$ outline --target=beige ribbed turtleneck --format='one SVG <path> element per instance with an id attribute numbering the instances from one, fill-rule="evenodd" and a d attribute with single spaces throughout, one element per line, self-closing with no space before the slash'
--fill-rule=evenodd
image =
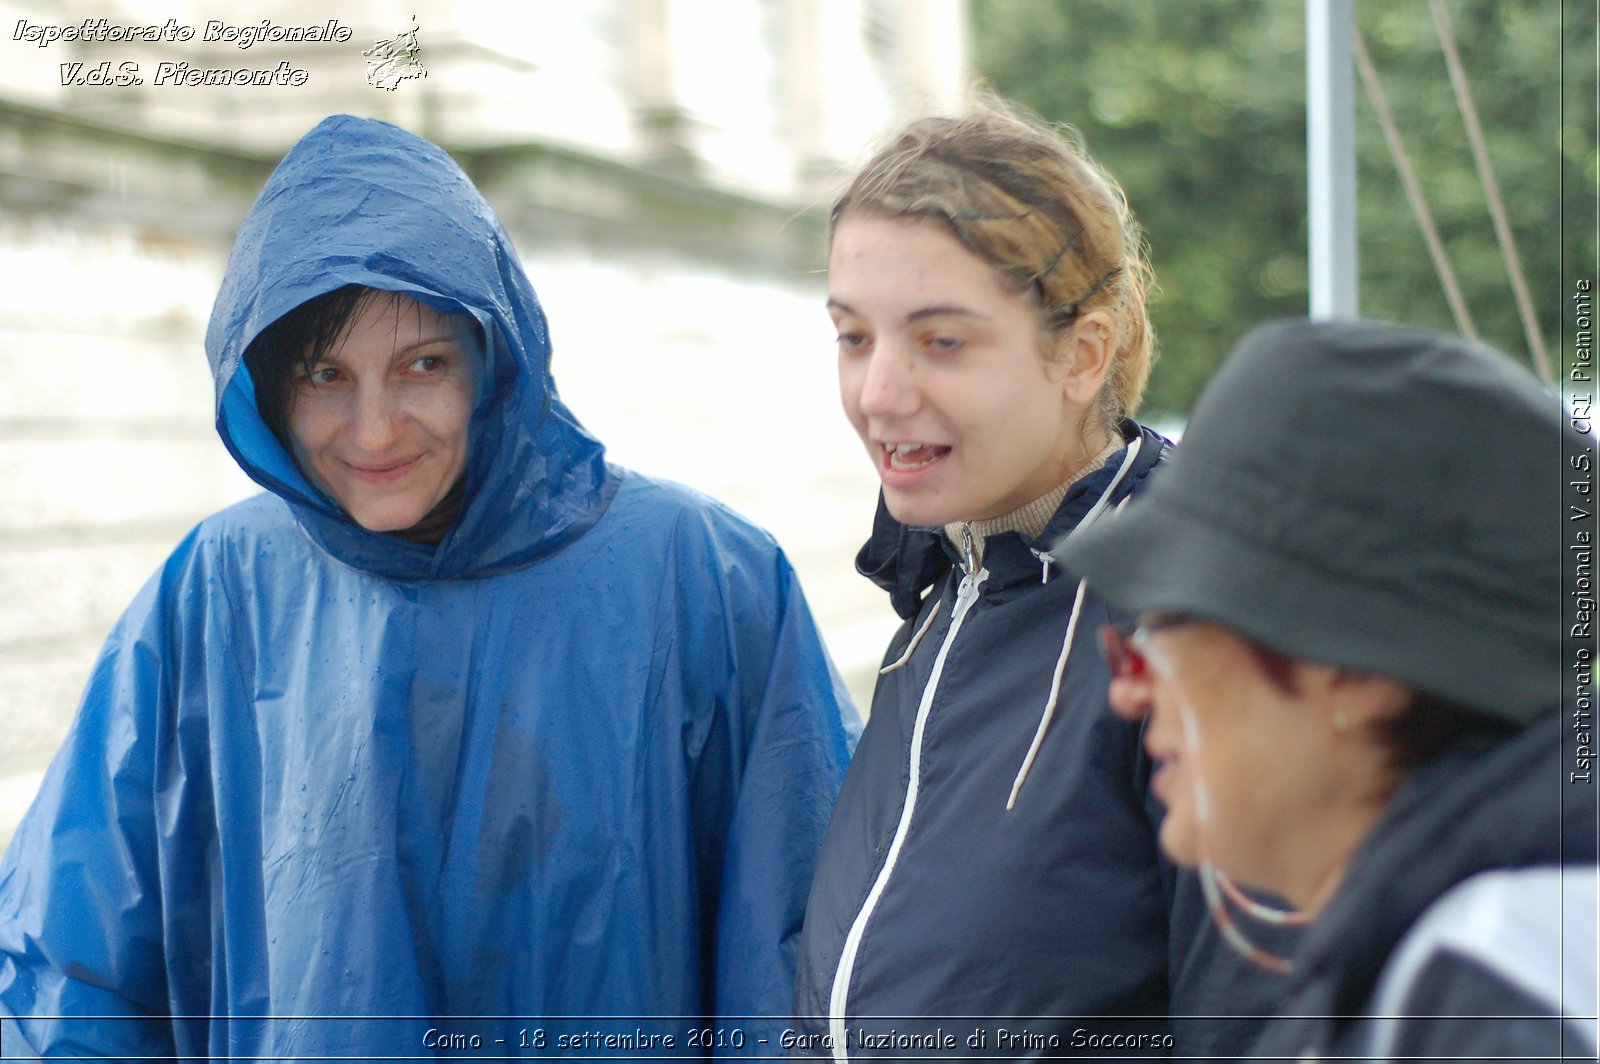
<path id="1" fill-rule="evenodd" d="M 1103 467 L 1109 458 L 1128 445 L 1118 432 L 1108 445 L 1053 490 L 1007 514 L 995 518 L 953 522 L 945 526 L 945 532 L 958 551 L 963 549 L 964 532 L 970 531 L 973 543 L 975 565 L 981 565 L 986 537 L 1010 531 L 1020 532 L 1031 540 L 1041 535 L 1073 484 Z"/>

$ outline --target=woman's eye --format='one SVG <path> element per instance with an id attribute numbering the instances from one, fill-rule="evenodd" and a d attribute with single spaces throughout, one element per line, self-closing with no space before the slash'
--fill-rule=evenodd
<path id="1" fill-rule="evenodd" d="M 339 372 L 336 368 L 323 366 L 312 369 L 307 373 L 305 378 L 313 387 L 321 387 L 336 383 L 339 379 Z"/>
<path id="2" fill-rule="evenodd" d="M 436 373 L 445 368 L 447 361 L 444 357 L 436 355 L 418 357 L 410 365 L 411 371 L 419 374 L 428 375 Z"/>
<path id="3" fill-rule="evenodd" d="M 838 346 L 843 351 L 855 351 L 860 350 L 869 344 L 868 338 L 862 333 L 840 332 L 837 337 Z"/>
<path id="4" fill-rule="evenodd" d="M 925 342 L 930 349 L 942 353 L 954 353 L 964 349 L 965 341 L 959 338 L 950 336 L 931 336 Z"/>

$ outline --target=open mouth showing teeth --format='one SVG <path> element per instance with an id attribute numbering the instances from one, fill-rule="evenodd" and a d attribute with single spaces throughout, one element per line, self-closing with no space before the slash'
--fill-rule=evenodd
<path id="1" fill-rule="evenodd" d="M 951 448 L 940 446 L 906 442 L 882 445 L 889 468 L 900 470 L 914 470 L 930 465 L 946 455 Z"/>

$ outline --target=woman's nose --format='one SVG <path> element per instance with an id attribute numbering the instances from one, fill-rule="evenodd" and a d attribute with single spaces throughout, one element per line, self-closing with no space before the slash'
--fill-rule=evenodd
<path id="1" fill-rule="evenodd" d="M 353 431 L 355 442 L 365 451 L 373 455 L 381 454 L 398 440 L 403 430 L 405 415 L 389 389 L 381 387 L 358 388 Z"/>
<path id="2" fill-rule="evenodd" d="M 915 367 L 912 360 L 892 346 L 881 345 L 869 355 L 858 402 L 862 413 L 871 418 L 890 418 L 906 416 L 916 411 L 918 403 Z"/>
<path id="3" fill-rule="evenodd" d="M 1108 689 L 1108 700 L 1113 711 L 1123 719 L 1134 722 L 1140 721 L 1150 714 L 1153 702 L 1153 687 L 1148 675 L 1143 677 L 1121 676 L 1112 679 Z"/>

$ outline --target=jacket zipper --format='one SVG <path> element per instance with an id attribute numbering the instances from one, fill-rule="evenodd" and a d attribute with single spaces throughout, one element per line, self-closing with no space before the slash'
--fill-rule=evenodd
<path id="1" fill-rule="evenodd" d="M 908 782 L 901 814 L 884 863 L 847 935 L 831 990 L 829 1026 L 833 1058 L 839 1064 L 849 1061 L 846 1043 L 846 1010 L 849 985 L 865 929 L 894 869 L 914 814 L 918 793 L 925 726 L 948 653 L 972 604 L 976 601 L 979 586 L 988 575 L 987 570 L 980 570 L 974 575 L 969 569 L 959 585 L 950 628 L 942 642 L 920 700 L 911 741 Z"/>

